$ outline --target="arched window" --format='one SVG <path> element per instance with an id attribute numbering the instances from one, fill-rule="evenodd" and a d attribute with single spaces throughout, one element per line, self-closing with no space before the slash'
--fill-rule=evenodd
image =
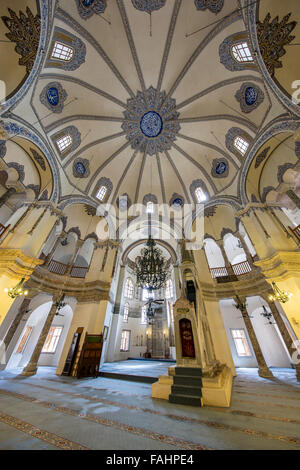
<path id="1" fill-rule="evenodd" d="M 170 278 L 167 282 L 166 287 L 166 291 L 165 296 L 166 294 L 166 299 L 170 299 L 173 298 L 174 293 L 173 284 L 172 280 Z"/>
<path id="2" fill-rule="evenodd" d="M 107 190 L 108 191 L 106 186 L 102 185 L 99 189 L 96 195 L 96 198 L 102 202 L 104 201 L 107 194 Z"/>
<path id="3" fill-rule="evenodd" d="M 253 62 L 253 58 L 248 44 L 247 42 L 242 42 L 237 44 L 233 45 L 231 50 L 234 58 L 237 62 L 242 63 L 249 62 Z"/>
<path id="4" fill-rule="evenodd" d="M 71 136 L 68 134 L 59 138 L 56 142 L 60 152 L 63 153 L 70 147 L 71 147 L 73 141 Z"/>
<path id="5" fill-rule="evenodd" d="M 149 214 L 153 214 L 154 212 L 154 203 L 151 201 L 150 200 L 147 204 L 146 208 L 146 212 Z"/>
<path id="6" fill-rule="evenodd" d="M 72 48 L 58 41 L 55 41 L 52 51 L 51 58 L 60 60 L 65 62 L 69 62 L 73 59 L 74 52 Z"/>
<path id="7" fill-rule="evenodd" d="M 207 200 L 207 196 L 206 195 L 201 187 L 197 187 L 199 188 L 196 188 L 195 193 L 196 198 L 198 203 L 201 203 Z"/>
<path id="8" fill-rule="evenodd" d="M 147 324 L 147 307 L 145 304 L 142 308 L 141 320 L 141 324 Z"/>
<path id="9" fill-rule="evenodd" d="M 127 279 L 126 281 L 125 288 L 125 297 L 130 298 L 128 299 L 133 299 L 134 292 L 134 288 L 133 283 L 131 279 Z"/>
<path id="10" fill-rule="evenodd" d="M 237 150 L 244 156 L 245 155 L 247 151 L 249 146 L 249 142 L 243 138 L 239 136 L 237 136 L 234 140 L 234 145 Z"/>
<path id="11" fill-rule="evenodd" d="M 129 305 L 127 302 L 124 307 L 123 320 L 124 322 L 128 323 L 129 311 Z"/>

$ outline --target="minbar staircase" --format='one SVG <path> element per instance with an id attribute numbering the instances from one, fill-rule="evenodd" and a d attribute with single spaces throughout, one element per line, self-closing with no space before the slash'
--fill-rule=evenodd
<path id="1" fill-rule="evenodd" d="M 196 406 L 202 406 L 202 368 L 179 367 L 175 367 L 174 383 L 171 388 L 171 393 L 169 396 L 169 402 L 179 404 L 189 405 Z"/>

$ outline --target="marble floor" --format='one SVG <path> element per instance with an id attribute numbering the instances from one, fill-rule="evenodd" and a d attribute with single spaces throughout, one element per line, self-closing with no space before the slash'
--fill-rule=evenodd
<path id="1" fill-rule="evenodd" d="M 0 450 L 42 449 L 99 450 L 183 450 L 233 449 L 300 450 L 300 384 L 296 382 L 294 370 L 286 369 L 272 369 L 275 377 L 272 381 L 258 377 L 256 369 L 238 369 L 234 383 L 231 407 L 227 409 L 210 407 L 198 408 L 181 405 L 175 405 L 163 400 L 151 399 L 151 384 L 104 378 L 78 380 L 73 378 L 56 376 L 54 368 L 40 367 L 36 376 L 27 378 L 19 376 L 20 370 L 0 372 Z M 124 368 L 133 366 L 128 361 L 123 364 Z M 146 373 L 140 368 L 140 373 Z"/>
<path id="2" fill-rule="evenodd" d="M 133 378 L 131 379 L 139 378 L 145 382 L 152 383 L 158 380 L 159 375 L 168 375 L 168 368 L 176 365 L 176 362 L 163 360 L 164 361 L 156 360 L 138 360 L 131 359 L 131 360 L 115 362 L 111 363 L 104 363 L 101 367 L 100 373 L 109 378 L 113 378 L 112 374 L 117 378 Z M 151 379 L 153 380 L 146 380 Z"/>

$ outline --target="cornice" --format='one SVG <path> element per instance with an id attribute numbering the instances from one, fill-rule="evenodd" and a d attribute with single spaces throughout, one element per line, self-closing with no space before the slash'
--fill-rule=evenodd
<path id="1" fill-rule="evenodd" d="M 32 257 L 26 254 L 20 249 L 16 249 L 0 248 L 0 273 L 6 276 L 11 279 L 21 278 L 29 278 L 36 267 L 44 263 L 43 261 L 34 257 Z"/>

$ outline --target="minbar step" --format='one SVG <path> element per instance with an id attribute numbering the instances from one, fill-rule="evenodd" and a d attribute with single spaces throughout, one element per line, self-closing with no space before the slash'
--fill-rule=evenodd
<path id="1" fill-rule="evenodd" d="M 171 403 L 187 405 L 192 406 L 196 406 L 201 407 L 202 405 L 202 400 L 203 399 L 198 396 L 190 396 L 172 393 L 169 397 L 169 402 Z"/>
<path id="2" fill-rule="evenodd" d="M 188 385 L 180 385 L 174 384 L 176 385 L 172 385 L 171 389 L 171 393 L 173 394 L 177 394 L 191 396 L 195 396 L 202 397 L 202 390 L 200 387 L 196 387 Z"/>
<path id="3" fill-rule="evenodd" d="M 202 387 L 202 379 L 201 377 L 191 376 L 175 375 L 174 378 L 174 384 L 179 385 L 187 385 L 197 387 Z"/>
<path id="4" fill-rule="evenodd" d="M 202 377 L 202 370 L 201 368 L 183 367 L 175 367 L 175 375 L 182 376 L 188 376 L 199 377 L 197 378 Z"/>

